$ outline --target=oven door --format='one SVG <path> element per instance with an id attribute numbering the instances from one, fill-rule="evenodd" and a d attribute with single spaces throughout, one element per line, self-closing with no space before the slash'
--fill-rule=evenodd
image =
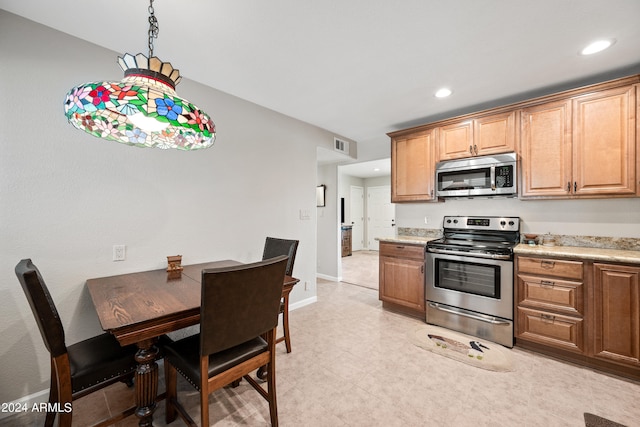
<path id="1" fill-rule="evenodd" d="M 452 255 L 427 252 L 426 257 L 426 280 L 425 295 L 427 301 L 446 305 L 506 319 L 513 320 L 513 261 L 479 258 L 470 256 Z"/>

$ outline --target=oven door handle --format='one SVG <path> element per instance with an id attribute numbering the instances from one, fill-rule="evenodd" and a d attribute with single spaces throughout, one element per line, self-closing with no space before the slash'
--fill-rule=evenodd
<path id="1" fill-rule="evenodd" d="M 467 312 L 459 311 L 441 307 L 439 304 L 435 303 L 429 302 L 429 306 L 432 308 L 452 314 L 458 315 L 491 324 L 498 325 L 509 325 L 510 323 L 506 321 L 498 320 L 492 317 L 486 316 L 475 315 Z"/>
<path id="2" fill-rule="evenodd" d="M 450 250 L 445 250 L 433 248 L 428 248 L 427 252 L 433 253 L 453 255 L 468 256 L 480 258 L 492 259 L 505 260 L 510 260 L 512 256 L 505 254 L 504 255 L 498 254 L 487 254 L 476 252 L 469 252 Z"/>

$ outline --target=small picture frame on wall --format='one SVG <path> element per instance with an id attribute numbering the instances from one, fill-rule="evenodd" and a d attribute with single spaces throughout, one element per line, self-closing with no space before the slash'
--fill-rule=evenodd
<path id="1" fill-rule="evenodd" d="M 321 185 L 316 187 L 316 193 L 317 207 L 325 207 L 325 193 L 326 187 L 325 185 Z"/>

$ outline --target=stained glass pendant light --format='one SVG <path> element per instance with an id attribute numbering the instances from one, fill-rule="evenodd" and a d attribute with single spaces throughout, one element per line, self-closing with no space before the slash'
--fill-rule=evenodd
<path id="1" fill-rule="evenodd" d="M 163 62 L 157 57 L 153 56 L 153 39 L 157 37 L 159 29 L 154 13 L 153 0 L 149 2 L 149 53 L 148 57 L 143 54 L 132 55 L 127 53 L 117 59 L 125 77 L 119 82 L 95 82 L 83 84 L 73 88 L 67 93 L 65 103 L 65 114 L 69 122 L 75 127 L 97 137 L 140 147 L 155 147 L 163 149 L 173 148 L 183 150 L 191 150 L 207 148 L 213 145 L 215 138 L 215 126 L 210 117 L 198 107 L 186 100 L 177 96 L 174 88 L 181 80 L 180 72 L 168 62 Z"/>

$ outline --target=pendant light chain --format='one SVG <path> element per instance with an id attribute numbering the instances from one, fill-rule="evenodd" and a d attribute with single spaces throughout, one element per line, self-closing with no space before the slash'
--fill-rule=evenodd
<path id="1" fill-rule="evenodd" d="M 159 29 L 158 22 L 156 18 L 154 13 L 153 2 L 155 0 L 150 0 L 150 4 L 148 10 L 150 15 L 148 19 L 149 23 L 148 38 L 149 58 L 153 57 L 153 49 L 154 51 L 153 39 L 158 37 Z"/>

